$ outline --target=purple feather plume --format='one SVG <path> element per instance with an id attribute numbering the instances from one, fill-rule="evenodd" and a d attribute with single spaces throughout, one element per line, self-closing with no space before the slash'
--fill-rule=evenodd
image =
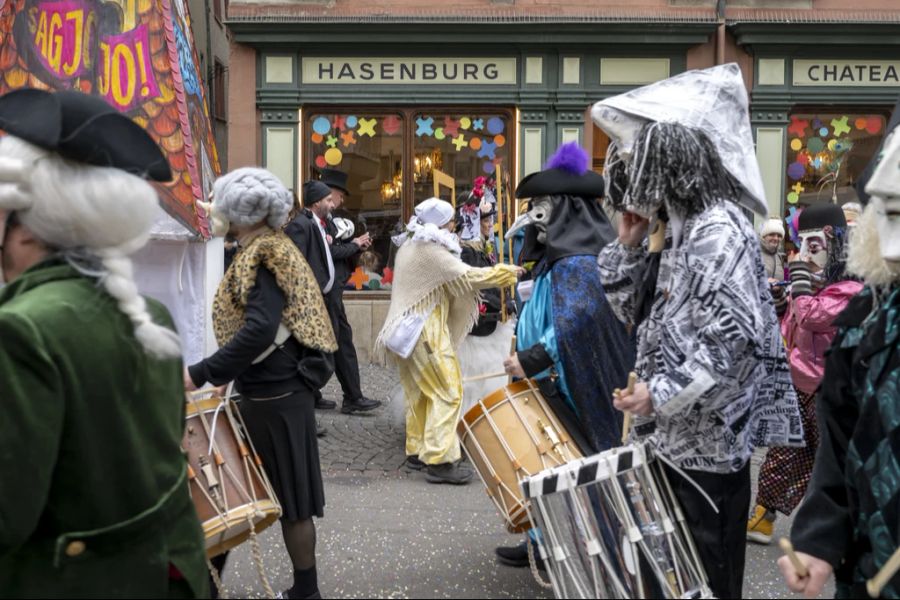
<path id="1" fill-rule="evenodd" d="M 569 142 L 560 146 L 555 153 L 547 162 L 544 169 L 550 169 L 557 168 L 575 175 L 579 176 L 585 173 L 589 167 L 589 154 L 576 142 Z"/>

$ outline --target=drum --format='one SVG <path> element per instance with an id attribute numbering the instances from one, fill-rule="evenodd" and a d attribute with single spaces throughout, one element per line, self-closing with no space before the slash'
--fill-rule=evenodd
<path id="1" fill-rule="evenodd" d="M 522 482 L 523 493 L 529 500 L 541 556 L 544 560 L 557 598 L 712 598 L 704 570 L 676 499 L 660 463 L 648 445 L 637 444 L 614 449 L 543 472 Z"/>
<path id="2" fill-rule="evenodd" d="M 546 469 L 564 464 L 582 456 L 581 452 L 558 420 L 533 381 L 521 380 L 501 388 L 486 396 L 467 411 L 457 426 L 457 433 L 462 446 L 485 485 L 488 494 L 506 520 L 508 531 L 515 533 L 527 531 L 531 526 L 519 482 Z"/>
<path id="3" fill-rule="evenodd" d="M 233 402 L 205 391 L 188 395 L 186 425 L 182 446 L 188 457 L 189 489 L 204 531 L 208 558 L 223 553 L 246 541 L 249 537 L 273 524 L 283 514 L 280 505 L 248 437 L 239 412 Z"/>

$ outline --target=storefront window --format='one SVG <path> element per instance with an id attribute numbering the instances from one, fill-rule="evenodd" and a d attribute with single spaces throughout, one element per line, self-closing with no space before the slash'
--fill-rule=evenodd
<path id="1" fill-rule="evenodd" d="M 514 183 L 511 172 L 515 145 L 512 111 L 473 109 L 457 109 L 453 112 L 422 107 L 386 110 L 310 110 L 304 118 L 303 129 L 305 166 L 303 170 L 304 178 L 318 179 L 324 168 L 338 169 L 347 173 L 350 196 L 336 215 L 354 221 L 357 235 L 368 232 L 374 241 L 371 250 L 358 256 L 355 270 L 346 286 L 349 291 L 389 291 L 392 284 L 394 258 L 397 250 L 390 238 L 401 229 L 416 203 L 435 195 L 435 178 L 439 183 L 438 196 L 450 201 L 452 188 L 458 201 L 464 201 L 478 176 L 494 179 L 499 169 L 503 176 L 504 196 L 511 192 L 510 183 Z"/>
<path id="2" fill-rule="evenodd" d="M 806 111 L 792 114 L 788 130 L 786 203 L 788 215 L 801 207 L 820 202 L 833 202 L 839 205 L 858 200 L 854 184 L 876 151 L 882 139 L 886 122 L 885 116 L 881 114 Z"/>
<path id="3" fill-rule="evenodd" d="M 318 178 L 322 168 L 333 168 L 348 173 L 347 185 L 350 195 L 335 215 L 354 221 L 357 236 L 367 232 L 373 240 L 371 248 L 358 257 L 357 271 L 353 273 L 347 285 L 348 289 L 374 291 L 391 289 L 393 249 L 391 238 L 402 218 L 404 115 L 388 112 L 355 112 L 338 114 L 312 113 L 306 121 L 305 134 L 308 140 L 310 171 L 313 178 Z"/>
<path id="4" fill-rule="evenodd" d="M 422 112 L 415 115 L 414 156 L 413 160 L 414 202 L 419 202 L 435 195 L 435 177 L 438 178 L 438 195 L 447 201 L 451 200 L 453 189 L 457 200 L 464 201 L 472 189 L 476 177 L 483 176 L 493 180 L 499 166 L 504 174 L 504 184 L 508 186 L 507 179 L 511 150 L 508 140 L 509 134 L 509 121 L 505 115 L 487 112 L 471 111 L 457 114 L 447 114 L 432 112 Z"/>

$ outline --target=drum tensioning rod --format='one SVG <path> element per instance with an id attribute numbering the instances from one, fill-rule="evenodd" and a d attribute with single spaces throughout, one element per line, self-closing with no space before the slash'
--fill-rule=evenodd
<path id="1" fill-rule="evenodd" d="M 592 538 L 588 540 L 587 548 L 589 556 L 598 556 L 600 562 L 606 570 L 621 597 L 627 597 L 628 595 L 624 585 L 615 574 L 615 570 L 598 539 L 595 531 L 598 527 L 593 527 L 594 520 L 586 508 L 584 502 L 581 498 L 579 492 L 580 488 L 577 487 L 572 489 L 573 503 L 581 519 L 585 524 L 586 531 L 590 533 Z M 597 571 L 596 560 L 590 560 L 592 566 L 592 570 Z M 590 541 L 595 544 L 596 552 L 591 552 Z M 599 573 L 595 573 L 595 580 L 599 579 Z M 595 583 L 595 592 L 599 592 Z M 598 597 L 601 595 L 596 593 Z"/>

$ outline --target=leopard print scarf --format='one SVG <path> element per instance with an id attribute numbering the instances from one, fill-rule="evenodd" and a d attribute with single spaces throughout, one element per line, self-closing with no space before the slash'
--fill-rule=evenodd
<path id="1" fill-rule="evenodd" d="M 246 306 L 250 291 L 255 283 L 259 266 L 263 265 L 274 274 L 279 287 L 285 295 L 286 301 L 282 316 L 282 322 L 303 346 L 331 353 L 337 350 L 337 344 L 320 289 L 310 267 L 292 241 L 282 231 L 271 231 L 257 237 L 251 241 L 247 247 L 238 252 L 218 288 L 213 304 L 213 321 L 216 338 L 220 347 L 228 343 L 244 324 Z"/>

